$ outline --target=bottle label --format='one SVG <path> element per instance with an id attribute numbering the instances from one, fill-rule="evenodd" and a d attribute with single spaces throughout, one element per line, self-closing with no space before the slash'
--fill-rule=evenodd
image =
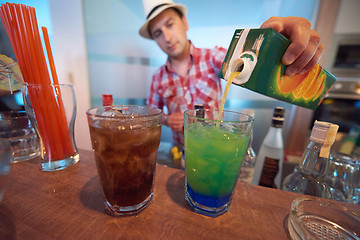
<path id="1" fill-rule="evenodd" d="M 273 188 L 277 188 L 274 182 L 276 176 L 279 171 L 279 164 L 280 160 L 267 157 L 265 157 L 263 167 L 259 184 L 259 186 L 261 186 Z"/>

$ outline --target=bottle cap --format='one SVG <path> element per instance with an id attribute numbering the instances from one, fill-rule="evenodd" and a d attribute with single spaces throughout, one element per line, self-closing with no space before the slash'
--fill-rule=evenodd
<path id="1" fill-rule="evenodd" d="M 194 104 L 194 109 L 204 109 L 204 105 L 202 104 Z"/>
<path id="2" fill-rule="evenodd" d="M 109 106 L 113 105 L 113 98 L 112 94 L 102 94 L 102 100 L 103 106 Z"/>
<path id="3" fill-rule="evenodd" d="M 276 107 L 274 110 L 273 117 L 276 117 L 283 118 L 285 113 L 285 109 L 282 107 Z"/>
<path id="4" fill-rule="evenodd" d="M 196 109 L 199 111 L 196 111 L 196 117 L 203 118 L 204 118 L 204 112 L 205 114 L 204 109 L 204 105 L 202 104 L 195 104 L 194 107 L 194 109 Z"/>
<path id="5" fill-rule="evenodd" d="M 240 57 L 236 59 L 232 59 L 230 65 L 230 74 L 233 74 L 233 78 L 232 77 L 231 81 L 239 85 L 246 83 L 249 80 L 252 73 L 256 65 L 257 61 L 257 56 L 254 52 L 250 51 L 246 51 L 242 53 L 241 53 Z M 229 81 L 230 79 L 230 75 L 228 79 Z"/>
<path id="6" fill-rule="evenodd" d="M 283 126 L 285 110 L 283 107 L 276 107 L 274 110 L 272 120 L 272 124 L 270 124 L 274 127 L 282 128 L 281 127 Z"/>
<path id="7" fill-rule="evenodd" d="M 336 136 L 339 126 L 335 124 L 330 123 L 321 121 L 315 121 L 313 128 L 311 133 L 310 140 L 319 143 L 323 144 L 322 145 L 320 153 L 320 157 L 329 157 L 329 154 L 330 148 L 335 141 Z"/>

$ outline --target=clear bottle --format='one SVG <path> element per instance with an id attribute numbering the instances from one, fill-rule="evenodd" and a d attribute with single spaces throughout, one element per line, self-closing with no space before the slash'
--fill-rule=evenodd
<path id="1" fill-rule="evenodd" d="M 281 189 L 281 178 L 283 161 L 284 157 L 283 144 L 282 130 L 284 118 L 285 111 L 283 107 L 276 107 L 273 114 L 271 126 L 261 146 L 259 151 L 255 166 L 254 176 L 253 177 L 252 184 Z"/>
<path id="2" fill-rule="evenodd" d="M 325 198 L 338 200 L 342 200 L 343 196 L 338 191 L 334 191 L 331 187 L 324 182 L 324 177 L 328 168 L 329 160 L 330 148 L 334 142 L 338 128 L 338 125 L 319 121 L 315 121 L 310 138 L 310 142 L 304 152 L 298 167 L 297 167 L 295 171 L 286 177 L 283 182 L 282 189 L 288 191 Z"/>

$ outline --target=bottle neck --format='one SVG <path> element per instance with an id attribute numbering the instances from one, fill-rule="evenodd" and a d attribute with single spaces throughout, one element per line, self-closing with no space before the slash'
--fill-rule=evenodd
<path id="1" fill-rule="evenodd" d="M 278 128 L 282 128 L 283 126 L 283 120 L 278 120 L 274 118 L 273 118 L 271 123 L 271 127 Z"/>
<path id="2" fill-rule="evenodd" d="M 304 174 L 308 175 L 314 178 L 320 178 L 325 175 L 328 165 L 328 158 L 323 158 L 319 156 L 322 145 L 322 143 L 318 143 L 314 141 L 311 141 L 308 145 L 304 152 L 301 160 L 299 164 L 300 171 Z"/>
<path id="3" fill-rule="evenodd" d="M 283 148 L 283 147 L 282 128 L 275 127 L 271 126 L 263 142 L 263 144 L 264 144 L 270 147 L 277 148 Z"/>

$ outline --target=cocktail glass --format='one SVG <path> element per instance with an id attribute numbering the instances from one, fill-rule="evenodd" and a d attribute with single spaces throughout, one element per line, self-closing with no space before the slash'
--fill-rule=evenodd
<path id="1" fill-rule="evenodd" d="M 253 123 L 253 118 L 248 115 L 232 111 L 223 111 L 221 121 L 217 121 L 219 110 L 205 110 L 193 109 L 185 111 L 185 143 L 185 196 L 187 201 L 191 205 L 195 212 L 214 217 L 218 216 L 229 210 L 233 194 L 236 184 L 243 158 L 246 152 L 251 134 Z"/>

